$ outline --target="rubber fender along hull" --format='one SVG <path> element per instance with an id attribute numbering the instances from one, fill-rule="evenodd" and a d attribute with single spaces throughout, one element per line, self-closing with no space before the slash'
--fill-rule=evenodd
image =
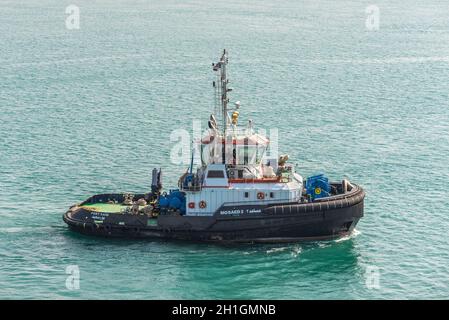
<path id="1" fill-rule="evenodd" d="M 256 214 L 240 215 L 222 215 L 217 211 L 213 216 L 195 216 L 161 215 L 157 219 L 142 215 L 137 215 L 118 213 L 101 213 L 89 211 L 77 206 L 72 207 L 63 215 L 63 219 L 72 230 L 83 234 L 110 237 L 133 238 L 147 238 L 172 239 L 192 241 L 245 242 L 286 242 L 334 239 L 351 234 L 360 219 L 364 214 L 364 200 L 365 194 L 362 188 L 354 186 L 353 190 L 346 194 L 308 203 L 272 205 L 266 206 Z"/>

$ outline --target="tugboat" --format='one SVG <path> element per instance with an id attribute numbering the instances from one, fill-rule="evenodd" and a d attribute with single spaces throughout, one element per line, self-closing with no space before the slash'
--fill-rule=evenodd
<path id="1" fill-rule="evenodd" d="M 217 77 L 213 84 L 217 99 L 217 111 L 209 117 L 208 132 L 198 143 L 201 165 L 194 170 L 193 151 L 190 166 L 178 181 L 178 188 L 162 193 L 162 174 L 160 169 L 153 169 L 151 191 L 139 194 L 117 193 L 94 195 L 83 202 L 72 206 L 62 217 L 71 229 L 84 234 L 114 237 L 157 238 L 200 241 L 239 242 L 289 242 L 309 240 L 327 240 L 349 235 L 363 215 L 365 193 L 361 187 L 344 179 L 339 182 L 330 182 L 323 173 L 304 179 L 288 161 L 288 154 L 269 160 L 264 156 L 270 142 L 266 136 L 256 133 L 251 120 L 243 127 L 238 125 L 240 103 L 236 102 L 231 109 L 228 95 L 230 91 L 227 73 L 228 56 L 225 49 L 220 60 L 211 65 Z"/>

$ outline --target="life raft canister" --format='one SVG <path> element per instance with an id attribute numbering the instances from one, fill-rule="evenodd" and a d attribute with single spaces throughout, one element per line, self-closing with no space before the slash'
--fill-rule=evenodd
<path id="1" fill-rule="evenodd" d="M 257 195 L 257 199 L 262 200 L 265 198 L 265 194 L 262 192 L 258 192 Z"/>
<path id="2" fill-rule="evenodd" d="M 199 202 L 199 207 L 202 209 L 206 208 L 207 205 L 205 201 L 203 200 Z"/>

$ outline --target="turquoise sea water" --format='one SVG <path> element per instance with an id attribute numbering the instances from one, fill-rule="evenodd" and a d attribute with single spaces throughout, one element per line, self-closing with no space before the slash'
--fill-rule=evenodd
<path id="1" fill-rule="evenodd" d="M 204 0 L 174 1 L 0 0 L 0 298 L 112 299 L 155 298 L 205 299 L 210 298 L 322 299 L 449 298 L 449 9 L 447 1 L 311 1 L 285 0 L 212 2 Z M 98 192 L 149 190 L 151 168 L 163 167 L 165 188 L 173 187 L 184 167 L 170 162 L 170 134 L 175 127 L 191 131 L 192 120 L 199 119 L 205 124 L 213 102 L 210 63 L 215 61 L 223 48 L 229 49 L 233 99 L 242 101 L 242 119 L 252 118 L 257 127 L 279 130 L 280 153 L 288 153 L 304 177 L 321 170 L 334 179 L 348 178 L 366 187 L 365 215 L 352 237 L 338 241 L 301 244 L 224 246 L 145 241 L 124 241 L 90 238 L 69 232 L 60 218 L 68 206 Z M 67 30 L 65 8 L 72 3 L 80 7 L 80 30 Z M 378 31 L 367 30 L 365 8 L 373 3 L 380 8 L 380 22 Z M 66 267 L 77 264 L 80 271 L 80 290 L 66 289 Z"/>

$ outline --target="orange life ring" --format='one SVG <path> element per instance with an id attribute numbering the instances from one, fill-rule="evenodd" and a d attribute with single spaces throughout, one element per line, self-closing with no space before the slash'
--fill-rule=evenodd
<path id="1" fill-rule="evenodd" d="M 199 202 L 199 207 L 202 209 L 206 208 L 207 205 L 205 201 L 203 200 Z"/>
<path id="2" fill-rule="evenodd" d="M 257 199 L 262 200 L 265 198 L 265 194 L 262 192 L 258 192 L 257 195 Z"/>

